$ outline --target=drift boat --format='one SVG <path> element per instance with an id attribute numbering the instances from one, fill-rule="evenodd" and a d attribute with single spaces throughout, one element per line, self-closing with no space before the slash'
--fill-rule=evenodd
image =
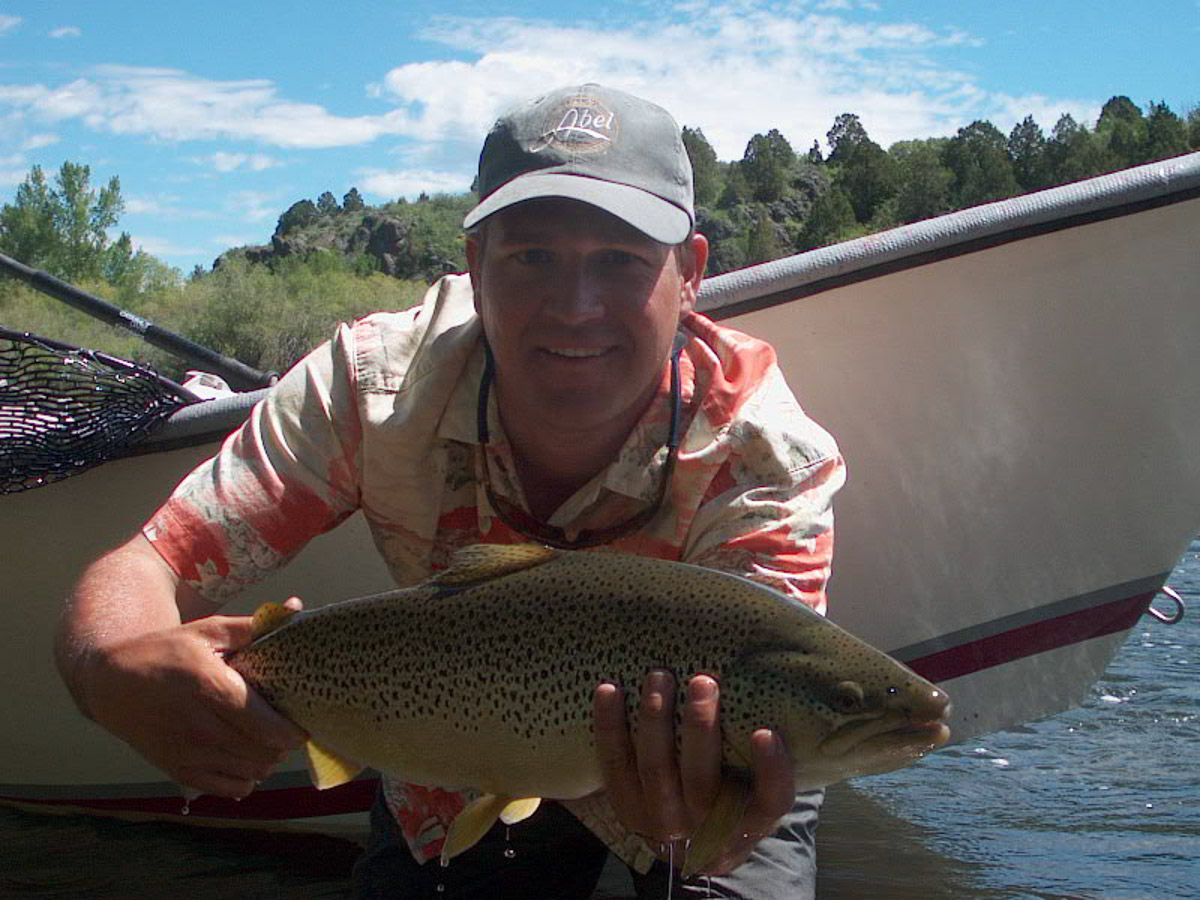
<path id="1" fill-rule="evenodd" d="M 954 699 L 953 736 L 958 741 L 1044 717 L 1079 703 L 1134 626 L 1147 611 L 1169 620 L 1151 604 L 1200 525 L 1200 369 L 1191 358 L 1200 336 L 1200 152 L 972 209 L 728 274 L 705 281 L 699 309 L 714 319 L 773 342 L 790 385 L 812 416 L 836 436 L 848 462 L 849 482 L 836 501 L 837 547 L 829 594 L 831 619 L 946 687 Z M 131 535 L 193 466 L 211 454 L 263 394 L 260 390 L 183 406 L 135 450 L 84 473 L 0 498 L 0 562 L 6 627 L 0 633 L 0 800 L 23 805 L 174 819 L 185 811 L 178 788 L 129 749 L 78 714 L 55 673 L 48 646 L 61 600 L 86 562 Z M 240 804 L 204 796 L 190 805 L 191 821 L 260 827 L 359 828 L 374 789 L 370 778 L 318 794 L 297 758 Z M 391 588 L 360 515 L 311 544 L 293 564 L 242 596 L 234 612 L 296 593 L 313 605 Z"/>

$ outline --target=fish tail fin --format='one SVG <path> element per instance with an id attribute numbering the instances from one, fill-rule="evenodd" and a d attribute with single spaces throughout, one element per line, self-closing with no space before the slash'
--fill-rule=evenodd
<path id="1" fill-rule="evenodd" d="M 749 797 L 749 784 L 745 779 L 727 773 L 722 780 L 717 796 L 707 815 L 691 838 L 681 871 L 682 877 L 687 878 L 715 863 L 721 852 L 728 844 L 740 824 Z"/>

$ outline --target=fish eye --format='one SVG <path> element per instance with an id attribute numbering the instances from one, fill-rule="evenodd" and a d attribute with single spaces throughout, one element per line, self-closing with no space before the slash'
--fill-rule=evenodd
<path id="1" fill-rule="evenodd" d="M 852 713 L 862 709 L 865 697 L 862 687 L 858 683 L 851 681 L 840 682 L 835 688 L 831 697 L 831 707 L 840 713 Z"/>

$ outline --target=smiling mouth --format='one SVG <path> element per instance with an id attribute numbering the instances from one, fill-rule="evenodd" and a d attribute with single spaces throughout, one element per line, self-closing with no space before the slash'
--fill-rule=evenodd
<path id="1" fill-rule="evenodd" d="M 567 347 L 559 348 L 548 348 L 542 348 L 544 352 L 555 357 L 571 359 L 586 359 L 599 357 L 609 353 L 609 348 L 571 348 Z"/>

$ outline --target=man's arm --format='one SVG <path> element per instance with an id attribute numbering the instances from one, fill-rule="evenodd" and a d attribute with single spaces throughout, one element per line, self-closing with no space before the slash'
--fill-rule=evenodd
<path id="1" fill-rule="evenodd" d="M 251 638 L 250 617 L 208 616 L 211 606 L 179 579 L 141 534 L 98 560 L 85 570 L 65 605 L 54 644 L 58 669 L 81 711 L 127 743 L 180 784 L 198 791 L 228 797 L 245 797 L 306 735 L 268 706 L 221 657 L 224 652 L 247 644 Z"/>

